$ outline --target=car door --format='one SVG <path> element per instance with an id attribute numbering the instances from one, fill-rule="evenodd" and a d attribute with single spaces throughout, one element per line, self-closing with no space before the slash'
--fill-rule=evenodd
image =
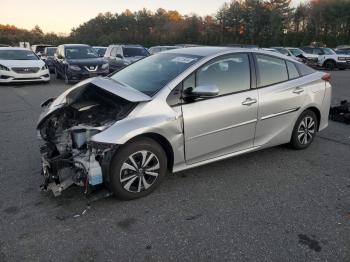
<path id="1" fill-rule="evenodd" d="M 184 94 L 188 93 L 188 88 L 195 88 L 199 86 L 214 85 L 218 87 L 219 91 L 219 95 L 210 99 L 201 98 L 193 100 L 184 97 L 184 103 L 182 107 L 184 126 L 184 138 L 186 162 L 190 164 L 206 160 L 234 152 L 246 149 L 253 147 L 253 142 L 257 117 L 258 103 L 258 98 L 257 91 L 251 87 L 252 78 L 249 55 L 245 53 L 239 53 L 223 56 L 213 60 L 200 68 L 184 81 L 183 86 Z"/>
<path id="2" fill-rule="evenodd" d="M 296 119 L 300 113 L 299 110 L 305 102 L 307 92 L 302 84 L 298 70 L 294 62 L 272 56 L 260 54 L 256 54 L 255 58 L 257 77 L 257 82 L 259 101 L 258 123 L 257 123 L 254 146 L 259 146 L 267 144 L 271 144 L 275 145 L 288 142 Z"/>

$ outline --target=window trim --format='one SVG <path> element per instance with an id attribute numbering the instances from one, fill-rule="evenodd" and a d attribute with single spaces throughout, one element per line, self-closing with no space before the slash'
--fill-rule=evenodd
<path id="1" fill-rule="evenodd" d="M 289 80 L 293 80 L 298 79 L 302 77 L 300 72 L 298 68 L 295 64 L 294 62 L 287 60 L 285 60 L 286 68 L 287 68 L 288 78 Z M 298 73 L 299 76 L 294 78 L 291 78 L 290 75 L 288 67 L 288 63 L 287 62 L 291 63 L 295 68 Z"/>
<path id="2" fill-rule="evenodd" d="M 224 54 L 213 58 L 208 61 L 195 70 L 193 71 L 182 80 L 169 94 L 166 99 L 167 102 L 170 95 L 171 95 L 174 89 L 176 89 L 181 83 L 181 94 L 179 99 L 179 103 L 172 105 L 167 104 L 171 107 L 179 106 L 191 103 L 200 102 L 206 100 L 213 99 L 230 95 L 239 94 L 239 93 L 248 92 L 256 89 L 257 85 L 257 82 L 255 70 L 255 64 L 254 64 L 252 52 L 236 52 L 234 53 Z M 237 54 L 245 54 L 249 57 L 248 58 L 250 73 L 250 88 L 245 90 L 238 91 L 224 94 L 215 96 L 213 97 L 202 98 L 198 98 L 193 101 L 188 102 L 184 101 L 183 94 L 184 90 L 183 89 L 183 83 L 194 74 L 195 74 L 195 85 L 197 85 L 197 76 L 196 74 L 198 70 L 199 70 L 208 64 L 217 59 L 228 56 L 236 55 Z"/>
<path id="3" fill-rule="evenodd" d="M 239 54 L 243 54 L 247 55 L 248 59 L 249 68 L 250 72 L 250 87 L 247 89 L 239 91 L 227 93 L 215 96 L 216 97 L 204 98 L 205 99 L 211 99 L 223 96 L 239 93 L 249 91 L 253 89 L 252 86 L 252 72 L 253 74 L 252 70 L 251 61 L 248 52 L 236 52 L 238 53 L 233 53 L 221 55 L 214 58 L 208 61 L 195 70 L 188 76 L 181 82 L 183 82 L 189 77 L 193 74 L 195 74 L 195 86 L 197 86 L 197 72 L 202 68 L 211 63 L 215 60 L 220 60 L 221 58 Z M 182 91 L 184 91 L 183 89 Z"/>
<path id="4" fill-rule="evenodd" d="M 259 89 L 268 87 L 276 85 L 283 83 L 285 83 L 292 80 L 299 79 L 297 78 L 290 79 L 289 77 L 289 74 L 287 64 L 285 59 L 268 54 L 261 53 L 257 53 L 255 52 L 253 53 L 252 53 L 254 58 L 255 68 L 256 66 L 256 71 L 257 87 L 255 88 Z M 287 72 L 288 78 L 287 80 L 278 82 L 263 86 L 258 86 L 258 84 L 260 80 L 259 68 L 257 62 L 257 55 L 269 56 L 270 57 L 277 59 L 283 60 L 285 64 Z M 299 78 L 303 77 L 300 73 L 298 69 L 297 67 L 297 69 L 299 73 Z"/>

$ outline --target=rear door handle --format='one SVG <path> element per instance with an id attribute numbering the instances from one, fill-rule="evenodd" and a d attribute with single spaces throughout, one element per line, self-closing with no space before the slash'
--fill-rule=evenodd
<path id="1" fill-rule="evenodd" d="M 296 94 L 301 94 L 303 91 L 304 93 L 304 89 L 300 87 L 296 87 L 298 88 L 294 88 L 296 89 L 292 92 Z"/>
<path id="2" fill-rule="evenodd" d="M 256 101 L 258 100 L 249 97 L 247 98 L 246 99 L 246 100 L 242 102 L 242 105 L 250 106 L 251 105 L 258 102 Z"/>

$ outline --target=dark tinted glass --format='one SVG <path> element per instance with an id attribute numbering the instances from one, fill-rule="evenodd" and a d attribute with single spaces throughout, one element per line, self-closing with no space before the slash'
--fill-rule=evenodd
<path id="1" fill-rule="evenodd" d="M 270 85 L 289 80 L 288 79 L 288 75 L 286 65 L 284 60 L 282 59 L 277 58 L 269 56 L 261 55 L 257 55 L 256 54 L 259 77 L 258 76 L 259 80 L 258 86 L 261 87 Z"/>
<path id="2" fill-rule="evenodd" d="M 148 51 L 144 48 L 138 48 L 124 47 L 123 49 L 123 53 L 124 57 L 128 57 L 143 56 L 147 56 L 149 55 Z"/>
<path id="3" fill-rule="evenodd" d="M 32 51 L 28 50 L 0 50 L 0 60 L 38 60 L 38 58 Z"/>
<path id="4" fill-rule="evenodd" d="M 293 63 L 289 61 L 285 62 L 287 63 L 287 66 L 289 75 L 289 79 L 299 78 L 298 77 L 300 76 L 298 71 L 294 63 Z"/>
<path id="5" fill-rule="evenodd" d="M 78 46 L 76 47 L 66 47 L 65 50 L 65 55 L 67 59 L 82 59 L 95 58 L 99 57 L 95 50 L 91 47 L 83 46 Z"/>
<path id="6" fill-rule="evenodd" d="M 203 57 L 198 56 L 179 54 L 172 54 L 158 53 L 160 54 L 153 55 L 138 61 L 128 66 L 112 75 L 111 78 L 140 91 L 152 97 L 156 93 L 177 76 L 183 72 L 189 67 L 201 59 Z"/>
<path id="7" fill-rule="evenodd" d="M 56 51 L 57 48 L 47 48 L 47 55 L 49 56 L 53 56 Z"/>
<path id="8" fill-rule="evenodd" d="M 219 95 L 222 95 L 241 91 L 250 89 L 250 68 L 249 59 L 247 54 L 235 54 L 218 59 L 204 66 L 197 71 L 197 80 L 196 86 L 207 85 L 216 85 L 219 89 Z"/>

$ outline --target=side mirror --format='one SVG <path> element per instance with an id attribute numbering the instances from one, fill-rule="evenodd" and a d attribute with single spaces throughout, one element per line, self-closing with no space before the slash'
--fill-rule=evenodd
<path id="1" fill-rule="evenodd" d="M 63 59 L 63 56 L 60 54 L 58 54 L 57 57 L 57 59 Z"/>
<path id="2" fill-rule="evenodd" d="M 215 85 L 202 85 L 198 86 L 194 89 L 190 88 L 185 90 L 185 93 L 190 96 L 193 97 L 213 97 L 218 95 L 219 94 L 219 90 L 217 86 Z"/>
<path id="3" fill-rule="evenodd" d="M 123 58 L 122 55 L 118 54 L 117 53 L 116 58 L 122 59 Z"/>

